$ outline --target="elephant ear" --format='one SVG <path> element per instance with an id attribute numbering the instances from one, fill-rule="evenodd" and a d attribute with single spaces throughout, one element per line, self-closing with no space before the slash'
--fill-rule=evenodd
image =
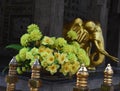
<path id="1" fill-rule="evenodd" d="M 24 47 L 19 44 L 11 44 L 9 45 L 8 45 L 4 48 L 8 48 L 18 50 L 18 51 Z"/>

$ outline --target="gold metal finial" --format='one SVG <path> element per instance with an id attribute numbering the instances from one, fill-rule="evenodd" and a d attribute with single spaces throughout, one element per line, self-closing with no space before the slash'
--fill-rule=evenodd
<path id="1" fill-rule="evenodd" d="M 113 72 L 112 68 L 110 64 L 108 64 L 104 71 L 104 81 L 102 85 L 101 86 L 101 91 L 114 91 L 114 86 L 112 84 L 112 78 Z"/>
<path id="2" fill-rule="evenodd" d="M 77 73 L 77 78 L 76 87 L 82 88 L 80 87 L 86 87 L 84 88 L 88 87 L 87 84 L 87 79 L 89 75 L 87 70 L 84 64 L 82 64 L 78 72 Z"/>
<path id="3" fill-rule="evenodd" d="M 9 76 L 16 76 L 17 72 L 16 70 L 17 66 L 16 58 L 14 57 L 13 57 L 10 62 L 9 65 Z"/>
<path id="4" fill-rule="evenodd" d="M 104 84 L 108 85 L 112 85 L 112 82 L 113 70 L 110 64 L 108 64 L 104 71 Z"/>
<path id="5" fill-rule="evenodd" d="M 15 65 L 16 66 L 17 65 L 16 58 L 14 56 L 9 63 L 9 65 Z"/>
<path id="6" fill-rule="evenodd" d="M 17 70 L 17 63 L 15 57 L 13 57 L 9 64 L 9 71 L 8 76 L 7 74 L 5 81 L 6 79 L 7 84 L 7 88 L 6 91 L 15 91 L 15 87 L 16 83 L 18 80 L 17 73 L 16 68 Z"/>
<path id="7" fill-rule="evenodd" d="M 39 88 L 41 84 L 40 77 L 40 69 L 41 67 L 39 63 L 38 59 L 36 59 L 32 67 L 32 71 L 31 78 L 29 81 L 29 83 L 30 91 L 39 91 Z"/>

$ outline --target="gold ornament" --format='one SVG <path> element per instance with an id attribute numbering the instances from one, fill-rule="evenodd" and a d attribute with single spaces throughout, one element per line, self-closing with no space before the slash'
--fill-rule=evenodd
<path id="1" fill-rule="evenodd" d="M 73 30 L 78 34 L 78 37 L 76 41 L 78 41 L 80 45 L 84 50 L 85 48 L 86 53 L 89 55 L 90 59 L 91 63 L 90 61 L 90 65 L 89 69 L 90 68 L 94 67 L 93 68 L 103 63 L 105 56 L 106 56 L 117 62 L 118 62 L 118 58 L 115 57 L 111 55 L 106 51 L 105 52 L 104 44 L 104 40 L 101 27 L 100 24 L 96 23 L 95 23 L 92 21 L 83 22 L 82 19 L 78 18 L 75 19 L 75 20 L 68 24 L 64 25 L 64 27 L 63 34 L 66 39 L 71 40 L 67 38 L 67 32 L 72 29 Z"/>
<path id="2" fill-rule="evenodd" d="M 79 70 L 76 75 L 77 75 L 77 78 L 76 85 L 73 89 L 73 91 L 89 91 L 88 85 L 87 81 L 89 74 L 84 64 L 82 64 Z"/>
<path id="3" fill-rule="evenodd" d="M 38 60 L 36 60 L 33 65 L 32 68 L 32 70 L 31 79 L 30 79 L 28 84 L 30 88 L 30 91 L 39 91 L 39 87 L 41 86 L 40 75 L 40 68 L 41 68 L 39 63 Z"/>
<path id="4" fill-rule="evenodd" d="M 15 57 L 13 57 L 9 64 L 9 71 L 8 76 L 7 74 L 5 81 L 6 79 L 7 84 L 7 88 L 6 91 L 15 91 L 16 82 L 18 81 L 17 72 L 16 73 L 17 63 Z"/>

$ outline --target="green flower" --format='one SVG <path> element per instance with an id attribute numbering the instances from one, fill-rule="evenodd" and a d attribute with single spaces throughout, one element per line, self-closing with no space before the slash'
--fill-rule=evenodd
<path id="1" fill-rule="evenodd" d="M 36 59 L 32 59 L 31 61 L 30 59 L 30 66 L 32 66 L 34 64 L 35 60 Z"/>
<path id="2" fill-rule="evenodd" d="M 71 43 L 71 44 L 73 48 L 71 49 L 73 49 L 73 53 L 77 54 L 78 50 L 81 49 L 79 43 L 75 41 Z"/>
<path id="3" fill-rule="evenodd" d="M 55 64 L 53 64 L 49 66 L 45 69 L 48 71 L 52 74 L 52 75 L 56 73 L 58 68 L 59 68 L 59 65 Z"/>
<path id="4" fill-rule="evenodd" d="M 39 54 L 38 48 L 35 47 L 30 50 L 30 51 L 32 54 L 34 56 L 38 54 Z"/>
<path id="5" fill-rule="evenodd" d="M 76 49 L 80 48 L 80 44 L 78 42 L 74 41 L 72 43 L 73 47 L 74 45 Z"/>
<path id="6" fill-rule="evenodd" d="M 76 60 L 74 64 L 71 64 L 70 70 L 70 74 L 73 75 L 77 72 L 80 66 L 79 62 L 77 61 Z"/>
<path id="7" fill-rule="evenodd" d="M 24 73 L 27 69 L 26 68 L 26 67 L 23 67 L 21 68 Z"/>
<path id="8" fill-rule="evenodd" d="M 46 52 L 41 52 L 39 53 L 40 55 L 43 60 L 45 59 L 46 61 L 46 59 L 49 54 L 49 53 L 45 51 Z"/>
<path id="9" fill-rule="evenodd" d="M 78 50 L 77 56 L 81 64 L 83 63 L 87 66 L 91 65 L 90 64 L 90 60 L 89 57 L 86 53 L 84 49 L 82 49 L 82 48 Z"/>
<path id="10" fill-rule="evenodd" d="M 21 60 L 19 56 L 19 55 L 18 53 L 15 57 L 17 62 L 20 62 Z"/>
<path id="11" fill-rule="evenodd" d="M 31 60 L 34 58 L 34 57 L 31 51 L 27 52 L 26 53 L 26 59 Z"/>
<path id="12" fill-rule="evenodd" d="M 68 54 L 67 58 L 73 62 L 73 61 L 77 60 L 77 58 L 75 54 L 73 53 L 68 53 Z"/>
<path id="13" fill-rule="evenodd" d="M 53 45 L 54 43 L 53 39 L 47 36 L 46 35 L 43 39 L 41 44 L 46 45 Z"/>
<path id="14" fill-rule="evenodd" d="M 67 33 L 67 37 L 73 40 L 78 38 L 77 33 L 75 31 L 71 30 Z"/>
<path id="15" fill-rule="evenodd" d="M 19 67 L 17 67 L 17 72 L 18 74 L 22 74 L 23 72 L 21 68 Z"/>
<path id="16" fill-rule="evenodd" d="M 73 46 L 68 44 L 67 44 L 62 47 L 62 51 L 67 53 L 72 52 L 73 52 Z"/>
<path id="17" fill-rule="evenodd" d="M 27 34 L 22 35 L 22 36 L 20 40 L 21 45 L 24 46 L 28 46 L 29 44 L 29 36 L 30 38 L 29 34 L 25 33 Z"/>
<path id="18" fill-rule="evenodd" d="M 30 34 L 30 41 L 36 41 L 41 39 L 42 35 L 42 34 L 38 29 L 34 29 Z"/>
<path id="19" fill-rule="evenodd" d="M 34 30 L 39 30 L 39 29 L 38 25 L 34 24 L 32 24 L 27 27 L 27 32 L 30 33 Z"/>
<path id="20" fill-rule="evenodd" d="M 57 47 L 61 47 L 65 45 L 66 43 L 67 45 L 67 42 L 64 38 L 60 37 L 56 39 L 55 42 L 55 46 Z"/>
<path id="21" fill-rule="evenodd" d="M 48 55 L 46 61 L 49 65 L 50 64 L 54 63 L 55 59 L 56 58 L 52 55 Z"/>
<path id="22" fill-rule="evenodd" d="M 61 66 L 60 72 L 64 74 L 62 75 L 65 75 L 66 76 L 70 71 L 71 64 L 68 62 L 67 62 L 62 65 Z"/>
<path id="23" fill-rule="evenodd" d="M 68 61 L 67 56 L 67 54 L 63 53 L 59 55 L 57 59 L 60 65 L 61 64 L 62 64 L 66 61 Z"/>
<path id="24" fill-rule="evenodd" d="M 55 43 L 56 38 L 57 37 L 51 37 L 51 38 Z"/>
<path id="25" fill-rule="evenodd" d="M 19 56 L 22 61 L 25 61 L 26 59 L 26 53 L 28 52 L 28 48 L 25 47 L 23 48 L 19 51 Z"/>
<path id="26" fill-rule="evenodd" d="M 41 66 L 45 67 L 44 68 L 48 66 L 48 62 L 47 64 L 46 60 L 45 60 L 41 62 Z"/>

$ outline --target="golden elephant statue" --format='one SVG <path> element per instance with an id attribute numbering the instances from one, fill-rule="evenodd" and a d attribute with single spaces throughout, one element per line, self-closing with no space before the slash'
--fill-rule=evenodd
<path id="1" fill-rule="evenodd" d="M 64 37 L 69 40 L 66 35 L 67 35 L 67 32 L 72 29 L 73 30 L 78 34 L 78 36 L 77 40 L 82 48 L 85 49 L 85 50 L 89 56 L 90 58 L 90 68 L 94 67 L 93 68 L 103 63 L 105 56 L 106 56 L 117 62 L 118 62 L 118 58 L 115 57 L 111 55 L 106 51 L 105 52 L 104 44 L 104 40 L 101 27 L 100 28 L 100 24 L 96 23 L 95 23 L 92 21 L 83 22 L 83 20 L 79 18 L 77 18 L 68 24 L 64 25 L 63 34 Z"/>

